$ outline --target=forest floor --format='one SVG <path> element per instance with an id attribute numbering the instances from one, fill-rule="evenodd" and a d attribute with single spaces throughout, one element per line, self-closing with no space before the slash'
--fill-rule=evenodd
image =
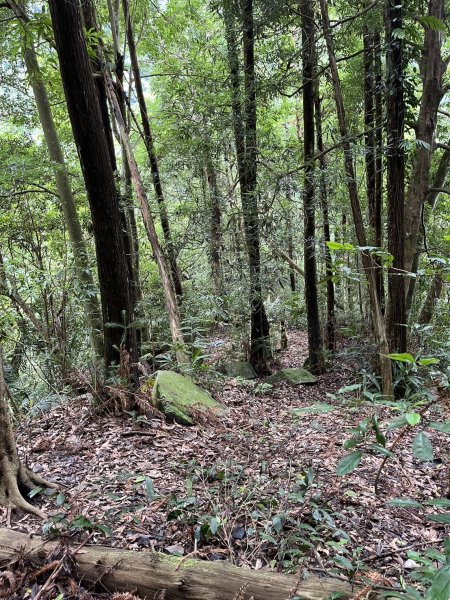
<path id="1" fill-rule="evenodd" d="M 362 568 L 381 574 L 383 586 L 396 585 L 418 565 L 407 551 L 442 550 L 445 525 L 427 520 L 429 514 L 443 512 L 438 507 L 406 508 L 387 504 L 395 498 L 409 498 L 420 501 L 448 496 L 450 475 L 449 438 L 443 433 L 430 430 L 435 460 L 422 463 L 412 455 L 413 430 L 402 438 L 394 457 L 388 460 L 381 474 L 379 496 L 374 493 L 374 481 L 382 460 L 378 454 L 366 455 L 355 472 L 340 478 L 335 474 L 338 461 L 347 453 L 342 444 L 364 417 L 377 413 L 382 424 L 396 416 L 393 409 L 362 402 L 353 394 L 338 394 L 339 389 L 354 383 L 359 353 L 364 351 L 347 341 L 330 369 L 315 385 L 291 386 L 282 382 L 262 396 L 251 393 L 255 383 L 226 379 L 221 380 L 219 398 L 228 408 L 227 415 L 214 423 L 185 427 L 150 417 L 144 422 L 129 415 L 95 414 L 90 400 L 84 396 L 19 426 L 17 442 L 32 468 L 58 483 L 65 498 L 59 495 L 57 508 L 54 497 L 39 496 L 37 502 L 51 516 L 52 527 L 61 531 L 94 530 L 93 542 L 133 550 L 153 549 L 181 556 L 195 552 L 199 559 L 228 561 L 247 568 L 336 573 L 336 577 L 347 577 Z M 290 332 L 289 348 L 278 356 L 281 367 L 302 366 L 307 355 L 307 339 L 303 332 Z M 15 513 L 10 527 L 19 531 L 40 533 L 42 525 L 33 516 Z M 446 399 L 429 407 L 433 422 L 445 420 Z M 317 403 L 329 404 L 328 412 L 317 412 Z M 388 433 L 391 441 L 398 435 L 398 429 Z M 106 536 L 94 524 L 108 528 Z M 5 517 L 0 514 L 0 526 L 5 526 Z"/>

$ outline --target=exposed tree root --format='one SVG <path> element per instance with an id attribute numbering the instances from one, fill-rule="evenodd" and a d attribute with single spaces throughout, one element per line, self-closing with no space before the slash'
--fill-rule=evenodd
<path id="1" fill-rule="evenodd" d="M 37 486 L 58 489 L 57 485 L 44 479 L 20 463 L 9 461 L 4 457 L 0 464 L 0 505 L 10 509 L 19 509 L 43 519 L 47 518 L 45 513 L 27 501 L 23 495 Z"/>

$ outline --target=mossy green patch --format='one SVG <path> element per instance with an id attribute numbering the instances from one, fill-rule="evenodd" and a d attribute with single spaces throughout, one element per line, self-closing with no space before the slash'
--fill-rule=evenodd
<path id="1" fill-rule="evenodd" d="M 185 425 L 194 425 L 195 412 L 201 412 L 206 414 L 210 412 L 217 416 L 219 416 L 224 413 L 224 407 L 218 402 L 207 392 L 198 386 L 188 377 L 172 371 L 158 371 L 152 393 L 154 403 L 167 417 Z"/>

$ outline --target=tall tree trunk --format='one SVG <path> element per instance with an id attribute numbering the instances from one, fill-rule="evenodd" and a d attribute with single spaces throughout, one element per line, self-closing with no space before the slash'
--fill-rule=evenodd
<path id="1" fill-rule="evenodd" d="M 405 230 L 404 215 L 405 163 L 403 146 L 405 107 L 403 84 L 404 76 L 402 38 L 395 33 L 402 29 L 402 5 L 400 0 L 386 0 L 385 20 L 387 49 L 387 192 L 388 214 L 388 249 L 393 258 L 392 265 L 389 269 L 388 282 L 388 292 L 389 298 L 387 316 L 387 329 L 391 350 L 397 352 L 405 352 L 407 339 L 406 322 L 406 306 L 404 264 Z"/>
<path id="2" fill-rule="evenodd" d="M 122 4 L 131 63 L 135 84 L 136 94 L 139 106 L 144 137 L 155 194 L 158 205 L 161 224 L 166 245 L 169 265 L 175 291 L 180 304 L 183 294 L 180 273 L 177 263 L 174 245 L 173 243 L 169 221 L 159 168 L 157 157 L 155 152 L 153 139 L 143 89 L 135 43 L 133 29 L 129 9 L 128 0 L 122 0 Z"/>
<path id="3" fill-rule="evenodd" d="M 374 79 L 375 129 L 375 195 L 373 217 L 374 245 L 378 248 L 382 248 L 383 238 L 383 226 L 382 221 L 383 199 L 383 155 L 384 151 L 383 144 L 383 87 L 382 68 L 381 45 L 381 35 L 379 31 L 376 31 L 373 37 L 374 49 L 374 63 L 375 75 Z M 384 278 L 383 268 L 380 261 L 376 260 L 377 265 L 376 270 L 376 278 L 377 292 L 380 302 L 382 312 L 384 315 L 385 301 Z"/>
<path id="4" fill-rule="evenodd" d="M 254 50 L 253 0 L 242 0 L 242 32 L 244 63 L 244 112 L 242 108 L 239 59 L 238 55 L 233 13 L 228 0 L 224 1 L 224 12 L 231 87 L 233 122 L 241 195 L 246 241 L 249 259 L 251 326 L 251 336 L 250 361 L 258 374 L 265 374 L 268 370 L 267 362 L 270 356 L 269 325 L 264 306 L 262 294 L 259 222 L 257 198 L 257 170 L 256 166 L 257 152 L 256 125 L 256 96 Z"/>
<path id="5" fill-rule="evenodd" d="M 417 249 L 422 208 L 429 192 L 430 170 L 437 119 L 437 112 L 444 92 L 443 79 L 448 63 L 442 59 L 442 48 L 443 32 L 425 25 L 424 45 L 420 67 L 420 71 L 423 82 L 423 90 L 419 113 L 415 128 L 417 144 L 409 182 L 406 201 L 405 224 L 406 231 L 405 260 L 405 269 L 410 272 Z M 428 7 L 428 16 L 443 20 L 445 0 L 429 0 Z"/>
<path id="6" fill-rule="evenodd" d="M 45 519 L 45 514 L 25 499 L 27 493 L 38 486 L 57 488 L 55 484 L 48 482 L 22 464 L 18 455 L 8 409 L 7 398 L 7 390 L 3 368 L 3 354 L 0 346 L 0 505 L 9 509 L 17 508 Z"/>
<path id="7" fill-rule="evenodd" d="M 347 122 L 340 80 L 331 32 L 328 10 L 327 0 L 320 0 L 324 35 L 327 47 L 333 84 L 338 120 L 344 154 L 344 165 L 347 178 L 347 183 L 356 236 L 359 245 L 363 247 L 367 246 L 367 239 L 354 169 L 353 154 L 349 140 Z M 376 288 L 375 265 L 369 254 L 362 251 L 362 262 L 367 280 L 375 336 L 377 341 L 379 355 L 383 394 L 387 397 L 393 397 L 392 369 L 390 359 L 386 357 L 389 353 L 388 338 Z"/>
<path id="8" fill-rule="evenodd" d="M 320 156 L 319 161 L 321 174 L 320 181 L 320 192 L 323 222 L 323 231 L 325 246 L 326 282 L 327 290 L 327 321 L 326 323 L 327 347 L 329 351 L 334 352 L 336 348 L 335 323 L 335 290 L 333 281 L 334 271 L 333 273 L 332 257 L 327 242 L 331 241 L 326 174 L 327 170 L 326 160 L 324 154 L 324 149 L 322 126 L 322 111 L 319 85 L 319 81 L 317 78 L 314 90 L 315 115 L 317 134 L 317 149 Z"/>
<path id="9" fill-rule="evenodd" d="M 434 176 L 432 185 L 427 197 L 426 202 L 429 206 L 431 210 L 434 210 L 438 196 L 445 184 L 450 168 L 450 149 L 447 148 L 444 151 L 439 162 L 438 167 Z M 421 249 L 424 239 L 422 231 L 418 236 L 417 248 L 413 258 L 411 270 L 412 274 L 416 274 L 418 270 L 420 259 Z M 406 307 L 407 313 L 410 313 L 412 305 L 417 278 L 412 276 L 409 283 L 406 300 Z M 424 215 L 424 224 L 426 224 L 426 212 Z M 450 139 L 446 145 L 450 148 Z"/>
<path id="10" fill-rule="evenodd" d="M 32 43 L 27 44 L 24 38 L 24 61 L 30 81 L 50 159 L 53 165 L 54 175 L 62 210 L 69 235 L 74 259 L 76 276 L 79 282 L 92 346 L 97 356 L 102 356 L 103 347 L 101 313 L 94 282 L 89 262 L 88 254 L 81 227 L 57 130 L 53 117 L 47 92 L 39 66 L 35 49 Z M 28 18 L 22 7 L 14 1 L 10 0 L 8 4 L 18 18 L 26 22 Z"/>
<path id="11" fill-rule="evenodd" d="M 135 328 L 129 324 L 134 320 L 133 309 L 123 235 L 112 164 L 98 97 L 92 74 L 78 6 L 70 0 L 50 0 L 49 4 L 55 38 L 55 43 L 59 58 L 61 75 L 71 124 L 78 151 L 91 211 L 95 240 L 104 325 L 105 359 L 107 369 L 113 362 L 119 363 L 120 358 L 119 349 L 123 346 L 130 355 L 132 363 L 137 362 L 137 345 Z"/>
<path id="12" fill-rule="evenodd" d="M 127 159 L 136 196 L 139 201 L 144 224 L 154 257 L 158 267 L 162 283 L 171 333 L 178 364 L 188 363 L 181 327 L 177 298 L 170 275 L 170 271 L 158 239 L 145 190 L 130 143 L 120 107 L 109 72 L 105 71 L 104 75 L 107 92 L 118 126 L 122 144 L 126 151 Z"/>
<path id="13" fill-rule="evenodd" d="M 417 322 L 422 325 L 425 325 L 430 323 L 432 319 L 436 302 L 440 298 L 443 288 L 444 283 L 441 275 L 437 273 L 434 276 L 426 297 L 418 316 Z"/>
<path id="14" fill-rule="evenodd" d="M 315 36 L 314 25 L 314 10 L 310 0 L 301 0 L 302 26 L 303 94 L 304 160 L 306 164 L 303 197 L 304 225 L 304 251 L 305 295 L 308 332 L 308 350 L 309 354 L 308 363 L 309 369 L 316 374 L 323 372 L 324 365 L 323 361 L 322 344 L 318 303 L 316 254 L 315 225 L 315 191 L 314 184 L 315 166 L 314 159 L 315 139 L 314 116 L 314 85 L 313 81 L 314 73 L 315 53 L 314 40 Z"/>
<path id="15" fill-rule="evenodd" d="M 220 298 L 223 294 L 223 281 L 221 261 L 222 242 L 221 219 L 221 207 L 220 194 L 217 182 L 217 177 L 212 158 L 208 149 L 206 160 L 205 173 L 209 191 L 210 230 L 210 251 L 211 269 L 214 294 Z"/>

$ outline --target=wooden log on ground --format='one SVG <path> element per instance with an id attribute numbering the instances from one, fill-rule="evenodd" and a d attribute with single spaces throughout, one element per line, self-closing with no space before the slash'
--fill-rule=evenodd
<path id="1" fill-rule="evenodd" d="M 274 573 L 249 570 L 237 567 L 225 562 L 209 562 L 186 558 L 173 557 L 162 553 L 146 551 L 136 552 L 99 546 L 84 546 L 77 552 L 73 545 L 76 576 L 84 587 L 101 583 L 103 591 L 133 591 L 143 598 L 158 598 L 164 589 L 164 599 L 169 600 L 286 600 L 296 597 L 306 600 L 324 600 L 336 592 L 342 592 L 344 598 L 352 598 L 358 591 L 347 583 L 338 579 L 326 578 L 313 578 L 302 580 L 297 577 Z M 40 537 L 0 528 L 0 561 L 13 559 L 18 551 L 24 551 L 33 559 L 42 559 L 61 542 L 55 541 L 47 541 Z"/>

